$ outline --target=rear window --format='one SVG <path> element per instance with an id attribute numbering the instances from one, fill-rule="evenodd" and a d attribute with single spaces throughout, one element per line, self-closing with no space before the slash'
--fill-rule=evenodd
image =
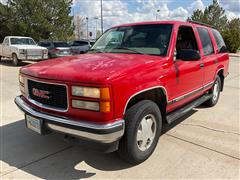
<path id="1" fill-rule="evenodd" d="M 221 52 L 221 50 L 226 49 L 226 46 L 224 41 L 221 35 L 217 30 L 213 29 L 212 31 L 214 38 L 216 41 L 218 48 L 218 52 Z"/>
<path id="2" fill-rule="evenodd" d="M 207 29 L 205 28 L 198 27 L 197 30 L 199 34 L 203 49 L 204 53 L 204 55 L 209 55 L 214 53 L 214 50 L 212 42 L 209 34 Z"/>
<path id="3" fill-rule="evenodd" d="M 55 42 L 53 43 L 55 47 L 68 47 L 68 44 L 65 42 Z"/>
<path id="4" fill-rule="evenodd" d="M 88 45 L 88 42 L 82 41 L 74 41 L 73 44 L 73 46 L 81 46 Z"/>
<path id="5" fill-rule="evenodd" d="M 51 43 L 49 42 L 40 42 L 39 45 L 45 47 L 50 47 L 51 45 Z"/>

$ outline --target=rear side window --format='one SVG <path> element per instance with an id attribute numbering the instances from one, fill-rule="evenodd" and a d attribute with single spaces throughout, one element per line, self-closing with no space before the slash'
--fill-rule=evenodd
<path id="1" fill-rule="evenodd" d="M 225 49 L 226 51 L 226 46 L 224 41 L 221 35 L 217 30 L 213 29 L 212 31 L 214 38 L 216 41 L 218 48 L 218 52 L 221 53 L 219 52 L 224 52 Z"/>
<path id="2" fill-rule="evenodd" d="M 205 28 L 198 27 L 197 30 L 199 34 L 201 41 L 204 53 L 204 55 L 209 55 L 214 53 L 214 50 L 212 42 L 209 34 L 207 29 Z"/>

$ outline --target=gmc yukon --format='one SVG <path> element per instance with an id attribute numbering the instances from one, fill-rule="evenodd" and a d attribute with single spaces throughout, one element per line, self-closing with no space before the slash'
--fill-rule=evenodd
<path id="1" fill-rule="evenodd" d="M 19 80 L 21 95 L 15 98 L 15 103 L 25 113 L 26 127 L 40 134 L 45 134 L 56 131 L 85 140 L 111 146 L 112 150 L 116 150 L 122 158 L 132 163 L 140 163 L 147 159 L 153 152 L 158 142 L 164 122 L 171 123 L 191 110 L 203 103 L 207 106 L 213 106 L 217 104 L 220 93 L 223 89 L 224 80 L 228 73 L 229 57 L 227 53 L 225 44 L 219 32 L 215 29 L 199 23 L 193 22 L 163 21 L 159 22 L 145 22 L 122 25 L 111 28 L 102 35 L 87 54 L 71 57 L 59 58 L 53 61 L 45 61 L 20 68 Z"/>

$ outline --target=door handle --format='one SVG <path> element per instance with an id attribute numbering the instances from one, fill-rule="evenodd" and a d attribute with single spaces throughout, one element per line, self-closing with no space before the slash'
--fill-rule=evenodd
<path id="1" fill-rule="evenodd" d="M 200 66 L 201 70 L 204 66 L 204 63 L 201 63 Z"/>

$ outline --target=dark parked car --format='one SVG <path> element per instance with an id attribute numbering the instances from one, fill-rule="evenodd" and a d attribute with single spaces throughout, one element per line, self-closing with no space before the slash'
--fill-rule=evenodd
<path id="1" fill-rule="evenodd" d="M 45 47 L 49 50 L 48 51 L 49 58 L 53 58 L 65 56 L 69 56 L 72 55 L 71 49 L 67 43 L 62 41 L 52 41 L 54 42 L 46 41 L 42 41 L 37 44 L 40 46 Z"/>
<path id="2" fill-rule="evenodd" d="M 90 49 L 91 45 L 91 43 L 89 41 L 85 40 L 78 40 L 70 42 L 69 43 L 69 47 L 70 47 L 73 54 L 82 54 L 86 52 Z"/>

